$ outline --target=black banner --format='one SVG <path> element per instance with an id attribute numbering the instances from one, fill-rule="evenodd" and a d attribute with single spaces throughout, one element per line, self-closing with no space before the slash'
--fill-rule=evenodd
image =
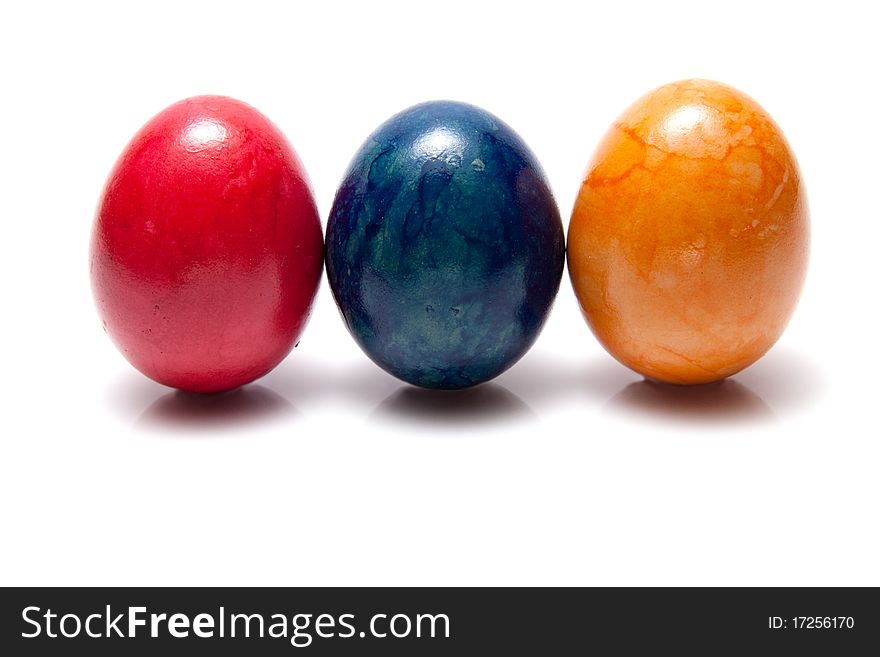
<path id="1" fill-rule="evenodd" d="M 507 654 L 568 655 L 600 650 L 604 654 L 671 654 L 675 655 L 756 654 L 875 655 L 880 648 L 880 599 L 877 589 L 805 588 L 544 589 L 540 588 L 465 589 L 383 588 L 298 589 L 215 588 L 189 589 L 149 588 L 28 588 L 2 590 L 0 654 L 5 655 L 219 655 L 484 655 Z"/>

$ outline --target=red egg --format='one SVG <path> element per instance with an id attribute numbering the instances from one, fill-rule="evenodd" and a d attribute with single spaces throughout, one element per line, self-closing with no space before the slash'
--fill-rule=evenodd
<path id="1" fill-rule="evenodd" d="M 160 112 L 138 132 L 117 161 L 100 200 L 91 240 L 90 269 L 94 297 L 106 331 L 127 359 L 144 374 L 165 385 L 196 392 L 214 392 L 232 389 L 266 374 L 290 352 L 306 324 L 322 272 L 323 242 L 320 222 L 304 168 L 280 130 L 256 109 L 228 97 L 204 96 L 181 101 Z"/>

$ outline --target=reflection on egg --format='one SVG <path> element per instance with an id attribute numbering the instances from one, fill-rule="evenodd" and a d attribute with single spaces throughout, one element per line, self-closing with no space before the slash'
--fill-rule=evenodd
<path id="1" fill-rule="evenodd" d="M 323 245 L 320 223 L 302 165 L 278 128 L 255 109 L 230 97 L 204 96 L 178 102 L 151 119 L 126 147 L 112 171 L 101 199 L 92 235 L 90 263 L 93 291 L 104 327 L 126 358 L 144 374 L 166 385 L 199 393 L 232 389 L 265 374 L 283 359 L 300 335 L 309 314 L 321 274 Z"/>
<path id="2" fill-rule="evenodd" d="M 454 102 L 431 102 L 415 106 L 391 118 L 371 136 L 356 155 L 336 195 L 327 228 L 327 268 L 331 288 L 349 330 L 366 353 L 385 370 L 410 383 L 431 388 L 461 388 L 487 381 L 509 367 L 527 351 L 540 331 L 558 289 L 564 262 L 564 230 L 545 177 L 532 153 L 511 129 L 491 114 L 472 106 Z"/>
<path id="3" fill-rule="evenodd" d="M 679 384 L 707 383 L 732 375 L 756 361 L 777 341 L 793 312 L 803 284 L 809 251 L 809 222 L 805 193 L 796 160 L 777 124 L 747 95 L 714 81 L 690 80 L 662 86 L 631 105 L 610 129 L 596 151 L 575 204 L 568 235 L 568 261 L 572 282 L 584 315 L 603 346 L 620 361 L 648 378 Z"/>

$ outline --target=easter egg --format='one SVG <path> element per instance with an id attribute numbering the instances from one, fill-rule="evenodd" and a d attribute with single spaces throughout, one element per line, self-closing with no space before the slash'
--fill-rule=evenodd
<path id="1" fill-rule="evenodd" d="M 543 325 L 558 290 L 564 259 L 564 230 L 548 183 L 534 155 L 512 129 L 488 112 L 464 103 L 435 101 L 417 105 L 394 116 L 376 130 L 356 154 L 335 197 L 327 227 L 327 271 L 333 294 L 349 331 L 368 356 L 388 372 L 409 383 L 430 388 L 456 389 L 486 382 L 512 365 L 529 349 Z"/>
<path id="2" fill-rule="evenodd" d="M 254 108 L 228 97 L 205 96 L 187 99 L 165 109 L 147 123 L 124 149 L 109 177 L 100 200 L 92 234 L 90 264 L 93 293 L 104 328 L 126 358 L 142 373 L 166 385 L 198 393 L 230 390 L 262 376 L 278 364 L 297 342 L 309 315 L 322 272 L 323 243 L 320 223 L 303 166 L 279 129 Z"/>
<path id="3" fill-rule="evenodd" d="M 723 379 L 754 363 L 778 340 L 794 310 L 804 281 L 809 249 L 809 217 L 804 187 L 795 157 L 779 127 L 755 101 L 736 89 L 707 80 L 689 80 L 666 85 L 644 96 L 623 113 L 606 134 L 590 163 L 572 214 L 568 237 L 568 264 L 574 290 L 589 325 L 603 346 L 619 361 L 648 378 L 678 384 L 701 384 Z"/>

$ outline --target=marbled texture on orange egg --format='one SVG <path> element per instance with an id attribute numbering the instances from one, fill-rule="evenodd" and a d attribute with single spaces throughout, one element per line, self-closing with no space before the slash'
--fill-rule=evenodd
<path id="1" fill-rule="evenodd" d="M 689 80 L 662 86 L 638 100 L 611 127 L 593 156 L 574 208 L 568 234 L 568 263 L 572 282 L 585 318 L 604 347 L 622 363 L 651 379 L 682 384 L 708 383 L 734 374 L 760 358 L 780 337 L 795 307 L 804 281 L 809 249 L 809 218 L 804 188 L 796 160 L 779 127 L 755 101 L 731 87 L 707 80 Z"/>

